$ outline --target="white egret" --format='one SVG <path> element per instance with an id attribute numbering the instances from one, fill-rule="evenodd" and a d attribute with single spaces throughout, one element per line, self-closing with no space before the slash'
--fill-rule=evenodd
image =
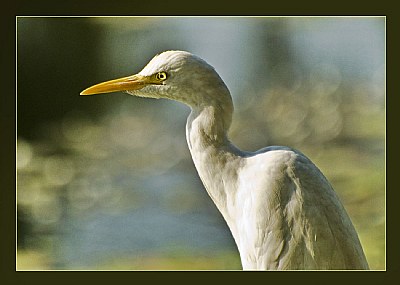
<path id="1" fill-rule="evenodd" d="M 349 217 L 329 182 L 315 165 L 302 153 L 289 147 L 277 146 L 270 146 L 254 152 L 241 151 L 230 142 L 227 135 L 232 119 L 233 105 L 229 90 L 214 68 L 198 57 L 183 51 L 166 51 L 154 57 L 138 74 L 97 84 L 82 91 L 80 95 L 87 95 L 123 91 L 136 96 L 152 98 L 165 98 L 183 102 L 192 109 L 186 127 L 186 138 L 197 171 L 209 195 L 229 226 L 239 251 L 243 269 L 250 270 L 352 269 L 368 269 L 368 265 L 357 234 Z"/>

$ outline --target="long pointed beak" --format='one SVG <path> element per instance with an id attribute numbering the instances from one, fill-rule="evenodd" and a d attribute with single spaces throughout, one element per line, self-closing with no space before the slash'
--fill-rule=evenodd
<path id="1" fill-rule="evenodd" d="M 79 95 L 91 95 L 103 93 L 108 93 L 121 91 L 138 90 L 142 88 L 151 83 L 148 77 L 140 75 L 133 75 L 131 76 L 125 77 L 104 82 L 94 85 L 82 91 Z"/>

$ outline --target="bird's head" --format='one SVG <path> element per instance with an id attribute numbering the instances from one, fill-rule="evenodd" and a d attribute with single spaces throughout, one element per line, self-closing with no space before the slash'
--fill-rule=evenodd
<path id="1" fill-rule="evenodd" d="M 167 51 L 155 56 L 138 74 L 97 84 L 86 89 L 79 94 L 84 95 L 89 95 L 122 91 L 132 95 L 150 98 L 165 98 L 180 101 L 190 106 L 199 105 L 212 101 L 218 101 L 227 100 L 227 96 L 230 98 L 229 92 L 226 86 L 213 67 L 200 58 L 188 52 L 182 51 Z"/>

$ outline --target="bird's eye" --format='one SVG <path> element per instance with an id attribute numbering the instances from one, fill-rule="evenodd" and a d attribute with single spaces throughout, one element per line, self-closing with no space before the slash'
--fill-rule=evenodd
<path id="1" fill-rule="evenodd" d="M 167 74 L 164 72 L 158 72 L 157 74 L 156 72 L 155 78 L 160 81 L 163 81 L 167 79 Z"/>

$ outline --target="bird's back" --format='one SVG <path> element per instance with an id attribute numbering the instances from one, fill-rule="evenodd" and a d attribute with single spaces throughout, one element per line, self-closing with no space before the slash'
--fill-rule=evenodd
<path id="1" fill-rule="evenodd" d="M 237 196 L 237 202 L 242 210 L 235 218 L 236 222 L 236 230 L 233 234 L 238 245 L 244 269 L 275 269 L 279 270 L 314 269 L 368 269 L 368 265 L 356 232 L 343 206 L 328 181 L 316 166 L 306 157 L 301 153 L 286 147 L 269 147 L 245 158 L 245 163 L 241 171 Z"/>

